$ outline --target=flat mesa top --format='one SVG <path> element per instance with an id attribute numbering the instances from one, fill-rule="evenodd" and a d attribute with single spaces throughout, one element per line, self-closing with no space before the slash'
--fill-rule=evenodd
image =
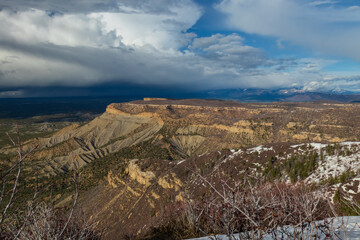
<path id="1" fill-rule="evenodd" d="M 360 107 L 360 103 L 348 103 L 332 101 L 325 101 L 303 102 L 257 102 L 253 102 L 243 103 L 232 100 L 205 99 L 177 99 L 155 98 L 145 98 L 142 100 L 136 100 L 129 103 L 133 104 L 144 105 L 152 104 L 150 105 L 160 105 L 158 106 L 171 105 L 195 106 L 204 107 L 234 107 L 257 108 L 265 108 L 269 107 L 276 108 L 289 108 L 300 107 L 320 109 L 342 108 L 345 107 Z"/>
<path id="2" fill-rule="evenodd" d="M 131 103 L 137 104 L 141 104 L 146 105 L 144 104 L 163 105 L 183 105 L 194 106 L 213 107 L 241 107 L 245 106 L 245 104 L 234 101 L 228 100 L 224 100 L 202 99 L 172 99 L 148 98 L 144 98 L 144 100 L 140 100 L 132 101 Z"/>

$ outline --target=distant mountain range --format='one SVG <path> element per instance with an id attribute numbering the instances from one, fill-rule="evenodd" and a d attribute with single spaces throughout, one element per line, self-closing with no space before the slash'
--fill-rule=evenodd
<path id="1" fill-rule="evenodd" d="M 259 89 L 229 89 L 227 90 L 220 90 L 212 91 L 204 93 L 206 98 L 225 99 L 229 99 L 236 100 L 242 102 L 272 102 L 276 101 L 295 102 L 325 101 L 352 102 L 360 102 L 360 95 L 355 93 L 349 92 L 329 92 L 325 93 L 317 92 L 309 92 L 301 90 L 295 89 L 279 89 L 275 90 Z"/>
<path id="2" fill-rule="evenodd" d="M 241 102 L 313 102 L 318 101 L 329 102 L 342 102 L 351 103 L 360 102 L 360 94 L 349 92 L 343 92 L 336 91 L 324 93 L 316 92 L 309 92 L 297 89 L 279 89 L 275 90 L 261 89 L 227 89 L 220 90 L 197 92 L 172 94 L 165 91 L 161 94 L 157 93 L 140 93 L 131 97 L 127 96 L 93 96 L 83 97 L 25 98 L 0 98 L 0 118 L 27 118 L 35 116 L 59 114 L 81 114 L 86 113 L 99 114 L 103 112 L 107 105 L 116 102 L 123 102 L 140 99 L 144 97 L 159 97 L 181 99 L 192 98 L 233 100 Z"/>

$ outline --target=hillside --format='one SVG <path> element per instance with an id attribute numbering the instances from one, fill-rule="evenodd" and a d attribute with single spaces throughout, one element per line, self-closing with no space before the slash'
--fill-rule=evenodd
<path id="1" fill-rule="evenodd" d="M 142 235 L 162 223 L 164 211 L 176 203 L 185 203 L 187 198 L 200 200 L 209 189 L 199 175 L 216 185 L 223 179 L 231 179 L 234 183 L 248 177 L 268 182 L 304 183 L 316 189 L 327 188 L 323 195 L 332 201 L 342 198 L 360 200 L 359 189 L 360 125 L 360 104 L 346 104 L 319 102 L 313 103 L 240 103 L 232 101 L 190 99 L 182 100 L 147 98 L 143 100 L 124 103 L 114 103 L 107 106 L 105 113 L 88 122 L 74 123 L 47 137 L 28 140 L 24 145 L 25 149 L 35 144 L 39 144 L 38 150 L 33 153 L 25 171 L 26 184 L 22 188 L 23 194 L 22 201 L 26 201 L 35 182 L 44 188 L 41 198 L 51 202 L 60 207 L 68 206 L 72 198 L 71 170 L 77 169 L 81 177 L 81 195 L 78 210 L 84 213 L 86 218 L 97 222 L 99 229 L 106 229 L 105 239 L 119 239 L 119 237 Z M 13 160 L 14 149 L 8 146 L 1 148 L 3 166 L 8 164 L 7 159 Z M 351 210 L 344 208 L 344 212 Z"/>
<path id="2" fill-rule="evenodd" d="M 138 159 L 130 160 L 126 168 L 110 171 L 103 183 L 87 193 L 84 197 L 82 208 L 89 217 L 98 221 L 100 228 L 107 228 L 106 239 L 114 239 L 123 234 L 139 234 L 144 233 L 161 222 L 161 218 L 163 209 L 177 202 L 184 202 L 186 198 L 199 199 L 207 192 L 209 187 L 203 180 L 200 175 L 215 185 L 221 185 L 221 179 L 230 179 L 234 182 L 241 181 L 245 176 L 268 181 L 303 182 L 319 187 L 331 186 L 323 194 L 332 200 L 336 191 L 343 196 L 359 199 L 360 193 L 358 176 L 360 168 L 360 164 L 358 160 L 360 156 L 360 143 L 354 142 L 324 145 L 314 143 L 295 145 L 289 143 L 264 145 L 250 148 L 244 148 L 218 151 L 177 161 L 153 159 Z"/>

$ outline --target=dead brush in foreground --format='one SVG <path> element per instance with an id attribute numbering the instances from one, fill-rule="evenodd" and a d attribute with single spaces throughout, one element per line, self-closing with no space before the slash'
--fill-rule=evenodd
<path id="1" fill-rule="evenodd" d="M 71 218 L 60 209 L 54 208 L 43 202 L 35 207 L 32 211 L 31 214 L 21 219 L 16 223 L 8 226 L 3 235 L 4 239 L 18 239 L 22 240 L 43 239 L 52 239 L 57 240 L 66 239 L 89 240 L 97 240 L 101 239 L 101 234 L 96 229 L 96 225 L 93 221 L 88 221 L 85 217 L 81 217 L 80 213 L 73 214 Z"/>
<path id="2" fill-rule="evenodd" d="M 188 205 L 193 217 L 193 222 L 197 229 L 205 234 L 215 234 L 221 233 L 227 235 L 230 239 L 234 239 L 235 234 L 239 234 L 239 239 L 262 239 L 266 236 L 272 236 L 273 239 L 279 239 L 285 237 L 292 239 L 307 238 L 314 235 L 317 231 L 311 223 L 315 221 L 327 218 L 332 216 L 332 212 L 328 209 L 328 202 L 320 196 L 322 194 L 316 194 L 308 187 L 304 185 L 297 185 L 281 183 L 265 184 L 256 183 L 252 184 L 250 180 L 246 180 L 242 183 L 237 183 L 231 186 L 225 181 L 221 181 L 221 186 L 216 187 L 203 179 L 212 188 L 203 200 L 198 202 L 189 200 Z M 328 234 L 328 229 L 320 227 L 321 232 Z"/>
<path id="3" fill-rule="evenodd" d="M 263 239 L 269 236 L 273 239 L 325 239 L 342 239 L 337 234 L 331 221 L 315 222 L 320 220 L 335 216 L 332 204 L 321 196 L 324 196 L 318 191 L 314 192 L 309 186 L 299 184 L 273 183 L 263 183 L 251 181 L 247 179 L 240 183 L 234 183 L 230 184 L 226 181 L 220 181 L 216 186 L 206 179 L 200 176 L 199 178 L 209 189 L 200 201 L 185 195 L 186 202 L 169 207 L 160 218 L 163 222 L 153 229 L 146 239 L 166 239 L 170 236 L 174 239 L 181 239 L 193 237 L 206 236 L 216 240 L 215 234 L 224 234 L 230 239 Z"/>

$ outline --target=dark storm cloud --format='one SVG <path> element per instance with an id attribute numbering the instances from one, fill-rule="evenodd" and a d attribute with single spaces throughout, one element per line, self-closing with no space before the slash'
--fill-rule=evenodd
<path id="1" fill-rule="evenodd" d="M 43 70 L 46 78 L 40 78 L 37 74 L 32 79 L 21 82 L 17 81 L 18 86 L 44 85 L 45 86 L 54 84 L 68 86 L 75 85 L 84 86 L 109 82 L 128 83 L 158 86 L 172 86 L 195 89 L 213 88 L 234 86 L 246 87 L 250 84 L 256 84 L 265 79 L 267 73 L 256 68 L 267 65 L 286 68 L 287 62 L 283 60 L 268 59 L 260 50 L 242 45 L 235 37 L 236 42 L 228 41 L 201 48 L 209 54 L 199 55 L 179 55 L 172 57 L 161 53 L 151 52 L 146 48 L 131 49 L 125 46 L 114 48 L 72 47 L 48 44 L 26 45 L 14 42 L 0 41 L 0 46 L 14 52 L 50 63 L 69 64 L 73 67 L 60 75 L 56 75 L 58 67 L 50 65 L 46 68 L 51 70 L 48 75 L 48 70 Z M 198 42 L 202 40 L 198 38 L 192 49 L 200 47 Z M 241 79 L 250 79 L 255 76 L 253 83 Z M 17 78 L 29 78 L 30 76 L 21 75 Z M 268 83 L 261 84 L 277 84 L 268 79 Z M 14 84 L 9 77 L 9 84 Z M 74 75 L 78 79 L 74 83 Z M 260 75 L 264 79 L 257 79 Z M 235 78 L 239 82 L 232 82 Z M 220 36 L 226 38 L 228 36 Z"/>

